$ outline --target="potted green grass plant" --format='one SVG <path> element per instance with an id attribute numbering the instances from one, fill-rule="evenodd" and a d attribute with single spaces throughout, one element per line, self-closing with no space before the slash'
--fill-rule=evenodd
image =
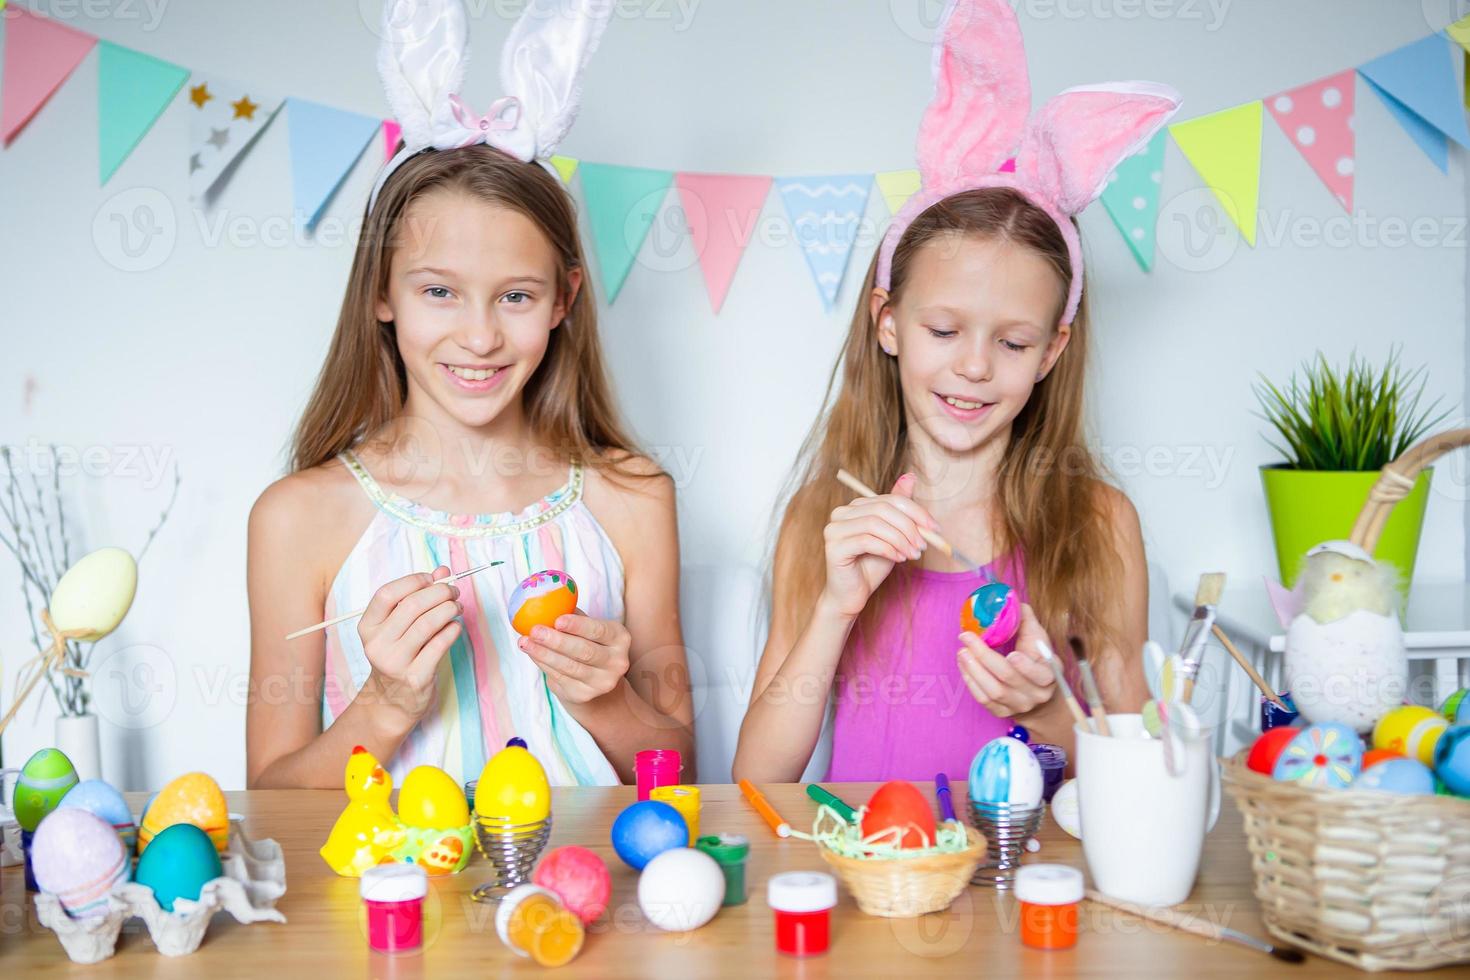
<path id="1" fill-rule="evenodd" d="M 1378 370 L 1354 352 L 1345 368 L 1335 368 L 1321 353 L 1300 367 L 1283 389 L 1263 377 L 1253 387 L 1261 409 L 1259 414 L 1275 431 L 1266 438 L 1285 460 L 1261 468 L 1282 584 L 1292 586 L 1306 550 L 1326 540 L 1347 538 L 1381 467 L 1395 459 L 1449 414 L 1435 414 L 1439 399 L 1423 407 L 1426 368 L 1409 371 L 1402 366 L 1396 348 Z M 1412 578 L 1432 473 L 1427 467 L 1419 476 L 1411 493 L 1393 509 L 1374 555 L 1398 568 L 1405 596 Z"/>

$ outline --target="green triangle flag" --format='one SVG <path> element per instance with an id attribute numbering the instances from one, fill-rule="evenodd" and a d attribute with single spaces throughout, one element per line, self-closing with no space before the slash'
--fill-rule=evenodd
<path id="1" fill-rule="evenodd" d="M 919 190 L 921 185 L 921 176 L 918 170 L 901 170 L 898 171 L 879 172 L 874 176 L 879 189 L 891 214 L 896 214 L 913 194 Z"/>
<path id="2" fill-rule="evenodd" d="M 576 158 L 559 155 L 553 155 L 550 160 L 564 185 L 569 185 L 577 171 L 580 161 Z"/>
<path id="3" fill-rule="evenodd" d="M 1176 143 L 1214 194 L 1249 245 L 1255 245 L 1260 168 L 1263 103 L 1259 100 L 1169 126 L 1169 131 Z"/>
<path id="4" fill-rule="evenodd" d="M 1155 250 L 1155 228 L 1158 214 L 1164 156 L 1165 135 L 1162 131 L 1155 134 L 1146 145 L 1120 163 L 1101 194 L 1101 199 L 1109 215 L 1131 249 L 1137 261 L 1145 271 L 1151 271 Z"/>
<path id="5" fill-rule="evenodd" d="M 105 184 L 138 144 L 189 77 L 188 70 L 143 53 L 101 40 L 99 44 L 99 91 L 98 114 L 100 184 Z"/>
<path id="6" fill-rule="evenodd" d="M 609 302 L 613 301 L 620 291 L 657 213 L 666 197 L 673 180 L 673 171 L 647 169 L 583 162 L 579 169 L 603 285 Z"/>

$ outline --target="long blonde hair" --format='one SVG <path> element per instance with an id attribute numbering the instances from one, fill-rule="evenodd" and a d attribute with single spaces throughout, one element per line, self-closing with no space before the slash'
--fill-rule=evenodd
<path id="1" fill-rule="evenodd" d="M 406 370 L 398 351 L 393 323 L 378 322 L 374 304 L 386 291 L 393 249 L 403 233 L 401 221 L 411 202 L 436 188 L 466 193 L 486 203 L 516 211 L 535 223 L 552 247 L 558 260 L 557 287 L 563 297 L 570 291 L 570 270 L 585 268 L 573 202 L 564 188 L 541 165 L 520 162 L 486 145 L 421 153 L 402 164 L 389 178 L 363 224 L 338 321 L 325 361 L 293 437 L 290 468 L 295 473 L 324 463 L 390 424 L 401 413 L 407 394 Z M 604 364 L 591 285 L 585 278 L 562 324 L 551 332 L 545 355 L 521 393 L 530 433 L 542 444 L 573 461 L 631 476 L 624 464 L 637 449 L 619 417 Z"/>
<path id="2" fill-rule="evenodd" d="M 1103 614 L 1120 562 L 1108 522 L 1101 467 L 1086 444 L 1083 421 L 1085 369 L 1090 335 L 1085 288 L 1066 348 L 1012 423 L 1011 437 L 997 476 L 994 538 L 997 556 L 1021 554 L 1029 602 L 1053 642 L 1078 635 L 1097 649 L 1112 639 Z M 883 493 L 902 475 L 908 450 L 908 433 L 896 359 L 881 352 L 870 304 L 876 269 L 876 256 L 863 285 L 845 344 L 829 378 L 825 413 L 816 421 L 804 444 L 788 488 L 792 490 L 781 524 L 783 597 L 787 628 L 793 630 L 812 607 L 825 582 L 823 552 L 823 530 L 831 511 L 852 497 L 833 477 L 841 466 Z M 903 235 L 894 253 L 890 302 L 897 302 L 919 249 L 940 236 L 957 235 L 999 241 L 1030 249 L 1058 273 L 1058 319 L 1072 272 L 1066 245 L 1053 219 L 1011 189 L 989 188 L 956 194 L 920 214 Z M 869 634 L 890 602 L 900 599 L 902 576 L 891 575 L 866 605 L 855 635 Z"/>

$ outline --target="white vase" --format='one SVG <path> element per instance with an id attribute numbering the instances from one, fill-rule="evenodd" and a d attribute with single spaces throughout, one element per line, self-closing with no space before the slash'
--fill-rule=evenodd
<path id="1" fill-rule="evenodd" d="M 71 761 L 81 780 L 101 778 L 100 740 L 97 715 L 89 714 L 58 717 L 55 722 L 55 744 Z"/>

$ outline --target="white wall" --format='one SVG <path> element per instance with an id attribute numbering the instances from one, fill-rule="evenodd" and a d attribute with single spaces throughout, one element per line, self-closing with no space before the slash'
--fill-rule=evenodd
<path id="1" fill-rule="evenodd" d="M 198 215 L 186 197 L 186 102 L 180 97 L 105 189 L 96 189 L 96 55 L 91 56 L 0 159 L 4 354 L 0 356 L 0 439 L 53 441 L 109 454 L 112 476 L 80 478 L 73 501 L 89 545 L 138 546 L 168 487 L 123 466 L 123 449 L 137 446 L 178 461 L 185 481 L 177 511 L 144 563 L 138 600 L 124 627 L 97 650 L 130 671 L 103 670 L 98 694 L 108 775 L 132 789 L 155 785 L 185 768 L 206 768 L 231 786 L 243 782 L 243 686 L 249 662 L 243 550 L 247 508 L 282 468 L 282 450 L 326 347 L 352 253 L 349 241 L 255 241 L 291 215 L 285 117 L 277 119 L 238 169 L 213 213 Z M 1376 220 L 1430 218 L 1443 245 L 1390 244 L 1364 231 L 1344 247 L 1272 239 L 1280 221 L 1300 236 L 1344 216 L 1270 119 L 1265 122 L 1261 236 L 1254 251 L 1222 237 L 1206 271 L 1194 272 L 1176 214 L 1199 221 L 1200 181 L 1172 143 L 1167 152 L 1159 264 L 1151 276 L 1140 272 L 1099 205 L 1083 216 L 1098 335 L 1093 393 L 1098 434 L 1142 514 L 1152 555 L 1179 586 L 1209 567 L 1249 580 L 1274 567 L 1256 467 L 1269 459 L 1248 387 L 1258 369 L 1278 379 L 1320 346 L 1336 359 L 1356 348 L 1376 359 L 1397 342 L 1459 415 L 1466 382 L 1462 155 L 1441 176 L 1361 83 L 1358 87 L 1358 208 Z M 589 73 L 585 111 L 564 151 L 587 159 L 679 169 L 797 174 L 906 168 L 927 89 L 928 53 L 919 0 L 706 0 L 693 6 L 645 0 L 615 22 Z M 754 244 L 745 256 L 722 315 L 713 317 L 688 245 L 661 260 L 649 250 L 602 324 L 623 402 L 639 434 L 681 478 L 680 517 L 686 562 L 759 564 L 776 490 L 816 408 L 872 245 L 862 246 L 836 312 L 824 317 L 797 247 Z M 1218 1 L 1031 0 L 1020 7 L 1037 93 L 1104 78 L 1168 80 L 1185 94 L 1184 118 L 1235 105 L 1358 63 L 1425 34 L 1435 3 Z M 52 0 L 32 3 L 95 34 L 198 69 L 276 85 L 283 92 L 373 114 L 386 112 L 373 67 L 376 40 L 358 15 L 379 3 L 172 3 L 154 24 L 141 2 L 94 20 Z M 166 261 L 148 273 L 120 271 L 111 214 L 143 201 L 177 237 Z M 1423 577 L 1461 577 L 1465 566 L 1463 493 L 1435 493 L 1418 566 Z M 472 0 L 474 55 L 464 93 L 476 107 L 496 97 L 495 53 L 509 23 L 491 0 Z M 9 558 L 0 562 L 0 647 L 7 700 L 17 665 L 32 654 Z M 376 151 L 366 154 L 327 213 L 326 228 L 356 220 L 377 166 Z M 4 738 L 11 765 L 50 738 L 49 703 Z M 1132 471 L 1126 451 L 1157 447 L 1174 458 L 1163 472 Z M 1184 466 L 1198 449 L 1227 460 L 1221 479 Z M 142 712 L 124 710 L 122 692 L 158 688 Z M 214 235 L 232 220 L 253 237 Z M 764 218 L 779 221 L 782 207 L 770 200 Z"/>

